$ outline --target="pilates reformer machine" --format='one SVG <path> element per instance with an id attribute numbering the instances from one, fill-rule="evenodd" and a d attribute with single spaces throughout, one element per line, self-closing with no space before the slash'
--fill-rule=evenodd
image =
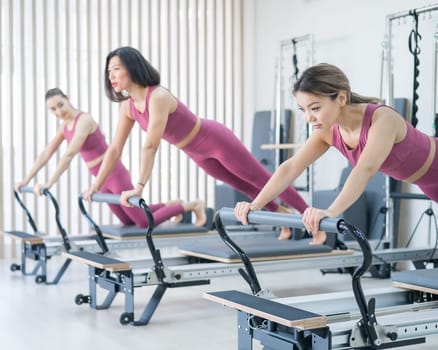
<path id="1" fill-rule="evenodd" d="M 127 261 L 89 252 L 65 252 L 66 257 L 88 265 L 88 294 L 78 294 L 75 299 L 76 305 L 87 304 L 93 309 L 108 309 L 118 294 L 124 295 L 124 311 L 120 317 L 120 324 L 144 325 L 148 324 L 168 288 L 176 288 L 209 284 L 211 279 L 226 276 L 241 274 L 245 266 L 234 252 L 230 255 L 230 249 L 225 245 L 220 237 L 209 237 L 192 244 L 182 242 L 179 246 L 182 256 L 164 257 L 155 245 L 153 217 L 143 198 L 132 197 L 130 203 L 144 210 L 150 223 L 145 236 L 151 258 Z M 259 272 L 283 271 L 291 269 L 348 267 L 357 266 L 363 258 L 361 254 L 348 249 L 338 249 L 325 245 L 309 245 L 310 239 L 299 241 L 278 241 L 276 235 L 264 236 L 262 231 L 254 231 L 249 235 L 232 237 L 238 242 L 253 261 Z M 430 249 L 387 249 L 375 253 L 374 263 L 383 261 L 390 262 L 406 260 L 429 260 L 431 253 Z M 138 319 L 134 314 L 134 292 L 137 287 L 153 286 L 155 290 Z M 263 224 L 255 223 L 261 226 L 279 225 L 285 214 L 262 212 L 266 219 Z M 91 197 L 94 202 L 119 204 L 119 195 L 95 194 Z M 89 214 L 84 211 L 84 215 L 98 233 L 99 227 Z M 97 300 L 98 289 L 106 291 L 103 301 Z M 232 212 L 232 209 L 222 208 L 221 212 Z M 236 219 L 228 225 L 234 227 Z"/>
<path id="2" fill-rule="evenodd" d="M 361 278 L 372 264 L 374 255 L 364 233 L 343 220 L 335 219 L 323 219 L 320 224 L 320 230 L 352 235 L 361 249 L 361 260 L 352 275 L 352 292 L 332 293 L 270 300 L 266 299 L 258 281 L 253 264 L 245 253 L 228 235 L 223 222 L 235 219 L 233 211 L 222 208 L 216 215 L 215 221 L 219 234 L 228 247 L 239 255 L 245 267 L 241 274 L 249 285 L 253 295 L 235 291 L 210 292 L 205 294 L 204 298 L 238 310 L 238 350 L 253 350 L 253 341 L 257 340 L 263 345 L 263 349 L 384 349 L 424 343 L 427 335 L 438 334 L 438 295 L 437 271 L 431 270 L 402 272 L 396 285 L 405 289 L 387 288 L 368 291 L 369 299 L 366 299 L 361 283 Z M 277 214 L 276 219 L 278 224 L 293 227 L 303 227 L 300 216 Z M 272 215 L 264 212 L 255 211 L 248 214 L 248 221 L 253 224 L 263 224 L 272 220 Z M 411 288 L 417 285 L 427 276 L 426 287 Z M 416 281 L 409 280 L 409 276 L 417 276 Z"/>
<path id="3" fill-rule="evenodd" d="M 35 282 L 39 284 L 57 284 L 64 274 L 70 263 L 70 259 L 65 260 L 53 279 L 48 280 L 48 267 L 50 259 L 54 256 L 60 255 L 63 251 L 68 252 L 74 250 L 105 253 L 118 249 L 146 248 L 146 243 L 144 239 L 144 229 L 135 226 L 111 225 L 103 225 L 99 227 L 99 231 L 94 234 L 75 235 L 70 236 L 61 222 L 59 205 L 53 194 L 47 189 L 40 193 L 49 199 L 53 207 L 56 224 L 59 235 L 50 235 L 40 232 L 34 218 L 18 192 L 14 190 L 15 199 L 22 209 L 31 228 L 31 232 L 27 232 L 18 230 L 0 231 L 3 235 L 21 243 L 20 255 L 20 264 L 12 263 L 10 267 L 10 271 L 20 271 L 24 275 L 35 276 Z M 171 246 L 179 243 L 182 237 L 198 238 L 208 234 L 212 227 L 213 212 L 212 208 L 207 208 L 207 223 L 202 228 L 189 223 L 191 219 L 187 214 L 181 223 L 164 223 L 155 229 L 155 234 L 160 237 L 159 246 Z M 23 186 L 19 188 L 21 194 L 27 193 L 34 194 L 33 187 Z M 85 210 L 81 196 L 79 203 L 81 210 Z M 32 268 L 28 265 L 30 261 L 34 261 Z"/>
<path id="4" fill-rule="evenodd" d="M 241 268 L 240 264 L 233 264 L 233 257 L 227 256 L 209 256 L 208 253 L 199 255 L 194 251 L 191 255 L 188 250 L 198 245 L 213 248 L 218 246 L 223 250 L 223 244 L 217 236 L 197 240 L 197 244 L 189 244 L 181 241 L 180 249 L 187 255 L 167 258 L 163 258 L 160 251 L 155 244 L 155 231 L 152 214 L 144 200 L 138 197 L 132 197 L 128 202 L 144 210 L 150 224 L 146 231 L 145 240 L 147 244 L 151 258 L 127 261 L 110 257 L 105 255 L 108 249 L 104 249 L 103 254 L 83 251 L 72 251 L 63 253 L 67 258 L 88 264 L 89 295 L 79 294 L 75 297 L 75 303 L 79 305 L 87 303 L 94 309 L 108 309 L 118 293 L 124 294 L 125 300 L 125 310 L 120 317 L 121 324 L 146 325 L 150 320 L 167 289 L 209 284 L 211 278 L 238 274 Z M 240 242 L 250 242 L 250 248 L 255 249 L 254 260 L 259 260 L 260 268 L 265 264 L 265 268 L 271 271 L 277 269 L 283 269 L 288 258 L 306 256 L 331 256 L 351 254 L 346 250 L 333 250 L 327 246 L 311 246 L 308 242 L 291 244 L 288 249 L 277 238 L 277 232 L 259 230 L 235 235 Z M 155 286 L 155 291 L 138 320 L 134 316 L 134 289 L 145 286 Z M 95 193 L 92 197 L 92 201 L 101 203 L 120 204 L 120 195 Z M 258 256 L 261 247 L 266 247 L 267 242 L 271 244 L 277 243 L 277 249 L 273 249 L 270 256 Z M 96 232 L 100 231 L 99 226 L 91 217 L 84 207 L 80 206 L 82 212 Z M 108 292 L 101 303 L 97 300 L 97 286 Z M 262 237 L 258 240 L 253 238 L 255 232 Z M 285 259 L 281 267 L 277 262 L 281 258 Z M 283 245 L 279 254 L 278 245 Z M 261 227 L 270 226 L 269 222 Z"/>
<path id="5" fill-rule="evenodd" d="M 60 212 L 58 202 L 49 190 L 45 189 L 40 193 L 49 199 L 53 207 L 56 223 L 60 236 L 55 238 L 50 237 L 46 234 L 39 231 L 33 217 L 21 198 L 17 191 L 14 190 L 14 196 L 27 217 L 27 220 L 32 229 L 31 233 L 17 230 L 7 231 L 0 231 L 0 233 L 12 239 L 21 243 L 21 264 L 12 263 L 10 267 L 10 271 L 21 271 L 23 275 L 28 275 L 35 276 L 35 282 L 39 284 L 43 283 L 48 284 L 57 284 L 71 263 L 71 259 L 66 259 L 52 280 L 48 280 L 47 275 L 47 268 L 48 262 L 53 255 L 59 254 L 61 247 L 67 251 L 71 250 L 72 247 L 71 242 L 60 220 Z M 32 187 L 23 186 L 19 189 L 21 193 L 34 193 Z M 28 260 L 36 262 L 31 270 L 28 265 Z"/>

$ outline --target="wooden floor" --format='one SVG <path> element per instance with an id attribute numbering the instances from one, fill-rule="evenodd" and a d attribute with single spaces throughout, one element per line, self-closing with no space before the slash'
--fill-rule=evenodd
<path id="1" fill-rule="evenodd" d="M 88 305 L 76 306 L 74 300 L 77 293 L 87 293 L 87 268 L 81 264 L 73 263 L 61 282 L 55 286 L 36 285 L 33 277 L 23 277 L 20 273 L 8 271 L 13 258 L 0 259 L 0 335 L 1 349 L 25 350 L 32 349 L 58 350 L 89 349 L 109 350 L 124 349 L 153 349 L 166 350 L 207 349 L 212 350 L 237 349 L 236 322 L 235 311 L 202 298 L 203 292 L 234 289 L 249 292 L 247 285 L 238 276 L 213 279 L 211 285 L 175 289 L 166 293 L 148 327 L 120 326 L 119 317 L 124 310 L 122 297 L 117 297 L 112 307 L 108 310 L 91 310 Z M 346 290 L 350 289 L 351 281 L 348 275 L 331 274 L 322 276 L 318 270 L 305 271 L 281 272 L 266 274 L 259 275 L 261 285 L 271 290 L 279 297 L 292 296 Z M 152 292 L 152 288 L 136 288 L 136 314 L 140 313 Z M 390 285 L 388 280 L 365 279 L 364 284 L 365 288 L 371 288 Z M 438 337 L 433 337 L 426 345 L 415 346 L 416 350 L 437 349 Z M 253 349 L 261 349 L 257 343 Z"/>

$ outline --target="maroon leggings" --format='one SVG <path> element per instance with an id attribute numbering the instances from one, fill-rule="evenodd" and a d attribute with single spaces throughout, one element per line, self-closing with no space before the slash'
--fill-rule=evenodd
<path id="1" fill-rule="evenodd" d="M 119 160 L 112 171 L 107 178 L 101 188 L 101 192 L 104 193 L 120 194 L 124 191 L 133 189 L 130 175 L 128 171 Z M 148 220 L 144 211 L 137 207 L 127 207 L 120 205 L 108 204 L 111 210 L 124 225 L 136 225 L 140 227 L 148 227 Z M 163 203 L 158 204 L 151 204 L 149 207 L 153 214 L 155 225 L 158 225 L 174 216 L 184 213 L 184 207 L 180 204 L 167 205 Z M 89 169 L 92 175 L 96 176 L 99 170 L 101 163 Z"/>
<path id="2" fill-rule="evenodd" d="M 272 175 L 261 164 L 246 148 L 233 132 L 222 124 L 218 122 L 210 120 L 202 119 L 201 128 L 196 137 L 182 150 L 192 159 L 208 174 L 215 178 L 224 182 L 253 199 L 257 196 Z M 308 206 L 306 203 L 293 187 L 289 186 L 279 197 L 286 203 L 297 210 L 302 214 Z M 271 211 L 278 211 L 279 204 L 271 200 L 265 207 Z"/>

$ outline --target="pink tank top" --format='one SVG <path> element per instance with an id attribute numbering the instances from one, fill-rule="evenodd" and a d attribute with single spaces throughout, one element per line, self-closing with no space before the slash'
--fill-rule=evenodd
<path id="1" fill-rule="evenodd" d="M 379 170 L 384 173 L 398 180 L 402 180 L 406 179 L 418 170 L 425 162 L 428 156 L 430 148 L 430 141 L 428 136 L 413 127 L 410 123 L 406 122 L 407 126 L 407 133 L 405 137 L 400 143 L 394 144 L 391 151 Z M 338 124 L 332 127 L 333 135 L 333 146 L 337 148 L 348 160 L 352 165 L 356 165 L 361 154 L 367 142 L 368 132 L 372 122 L 372 117 L 376 109 L 383 105 L 368 104 L 365 112 L 358 146 L 351 150 L 344 142 L 341 136 Z"/>
<path id="2" fill-rule="evenodd" d="M 195 126 L 198 117 L 190 111 L 182 102 L 177 99 L 177 108 L 173 113 L 169 114 L 167 123 L 164 132 L 163 139 L 172 144 L 177 144 L 185 138 L 192 130 Z M 149 86 L 146 98 L 146 102 L 144 112 L 140 113 L 135 107 L 133 99 L 129 99 L 131 116 L 138 122 L 143 130 L 147 132 L 149 119 L 149 106 L 150 96 L 153 90 L 159 86 Z"/>
<path id="3" fill-rule="evenodd" d="M 84 161 L 88 162 L 95 159 L 104 154 L 108 147 L 103 134 L 102 135 L 99 125 L 96 130 L 91 134 L 89 134 L 82 146 L 80 150 L 80 153 Z M 75 117 L 72 129 L 68 130 L 67 126 L 65 125 L 63 130 L 64 136 L 69 144 L 74 136 L 76 125 L 82 112 L 79 112 Z"/>

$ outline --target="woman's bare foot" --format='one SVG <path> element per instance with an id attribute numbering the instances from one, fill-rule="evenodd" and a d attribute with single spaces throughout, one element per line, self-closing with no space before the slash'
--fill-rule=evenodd
<path id="1" fill-rule="evenodd" d="M 183 219 L 184 218 L 183 214 L 178 214 L 180 215 L 175 216 L 170 219 L 170 221 L 176 223 L 180 223 Z M 166 203 L 168 205 L 183 204 L 183 201 L 179 199 L 177 200 L 171 200 Z"/>
<path id="2" fill-rule="evenodd" d="M 280 229 L 280 233 L 278 237 L 278 240 L 287 240 L 291 238 L 292 234 L 292 232 L 290 228 L 288 227 L 281 227 Z M 286 207 L 280 205 L 277 210 L 277 212 L 284 213 L 292 213 L 292 210 Z"/>
<path id="3" fill-rule="evenodd" d="M 286 207 L 281 205 L 279 205 L 278 210 L 277 208 L 276 212 L 283 213 L 291 213 L 293 212 L 292 209 Z"/>
<path id="4" fill-rule="evenodd" d="M 206 210 L 204 201 L 200 200 L 194 200 L 196 201 L 191 201 L 183 204 L 185 211 L 193 211 L 196 217 L 195 226 L 204 226 L 207 220 L 206 214 Z"/>
<path id="5" fill-rule="evenodd" d="M 313 238 L 310 244 L 315 245 L 321 245 L 325 243 L 327 238 L 327 236 L 326 232 L 322 231 L 318 231 L 317 233 L 313 235 Z"/>
<path id="6" fill-rule="evenodd" d="M 278 240 L 287 240 L 291 238 L 292 234 L 291 229 L 288 227 L 281 227 L 280 229 L 280 233 L 278 237 Z"/>

